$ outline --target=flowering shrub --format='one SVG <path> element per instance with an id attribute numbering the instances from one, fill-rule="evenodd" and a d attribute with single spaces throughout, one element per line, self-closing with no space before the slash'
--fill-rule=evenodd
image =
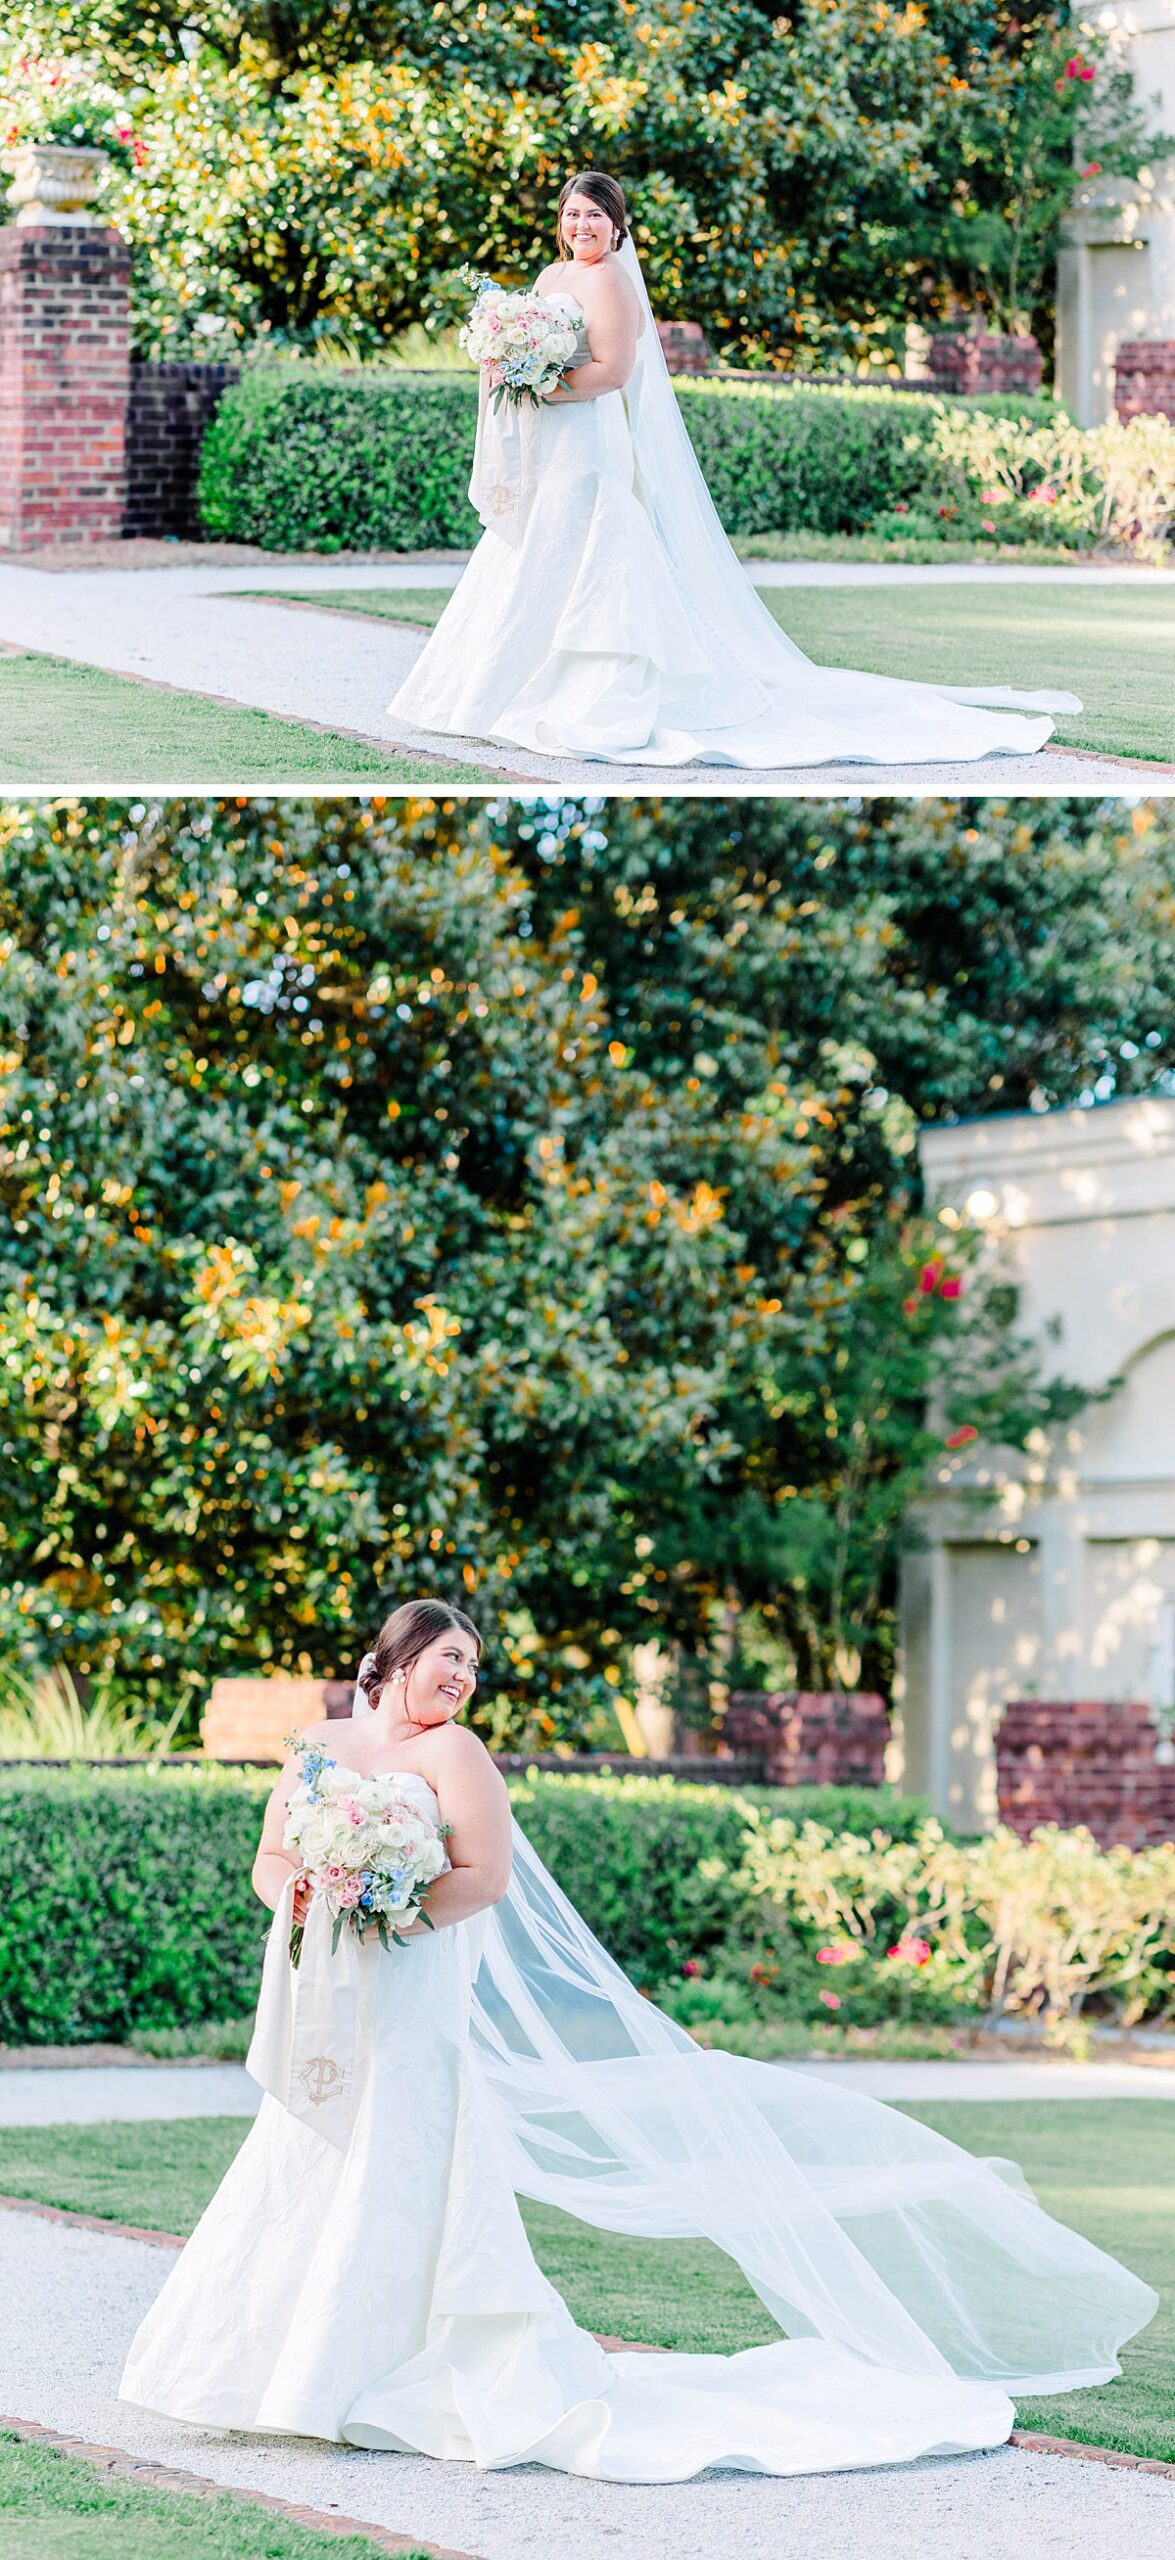
<path id="1" fill-rule="evenodd" d="M 927 1820 L 903 1840 L 876 1829 L 870 1834 L 835 1833 L 819 1824 L 751 1810 L 744 1858 L 737 1880 L 759 1912 L 759 1935 L 790 1947 L 799 1970 L 780 1986 L 793 2013 L 813 2015 L 812 2002 L 863 2025 L 882 2015 L 946 2016 L 961 2008 L 1035 2015 L 1057 2028 L 1094 2000 L 1129 2026 L 1145 2016 L 1175 2016 L 1175 1844 L 1138 1851 L 1101 1849 L 1088 1831 L 1041 1827 L 1027 1843 L 1005 1827 L 978 1841 L 953 1841 L 937 1821 Z"/>
<path id="2" fill-rule="evenodd" d="M 1048 421 L 997 415 L 959 405 L 936 404 L 934 444 L 940 462 L 956 470 L 986 513 L 980 528 L 1007 541 L 1050 539 L 1079 546 L 1125 547 L 1141 560 L 1161 563 L 1168 557 L 1175 521 L 1175 424 L 1160 416 L 1137 417 L 1127 423 L 1114 419 L 1091 431 L 1080 428 L 1061 411 Z"/>
<path id="3" fill-rule="evenodd" d="M 32 141 L 79 148 L 101 149 L 124 175 L 143 170 L 149 155 L 144 141 L 120 92 L 95 74 L 91 64 L 82 57 L 24 53 L 8 66 L 7 94 L 0 94 L 0 147 L 9 153 Z"/>

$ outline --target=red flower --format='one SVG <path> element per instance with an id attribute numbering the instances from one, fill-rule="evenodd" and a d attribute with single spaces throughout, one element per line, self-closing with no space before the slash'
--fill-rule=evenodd
<path id="1" fill-rule="evenodd" d="M 821 2003 L 830 2010 L 837 2010 L 842 2006 L 840 1996 L 828 1990 L 821 1990 L 818 1996 Z"/>
<path id="2" fill-rule="evenodd" d="M 923 1267 L 920 1277 L 920 1289 L 923 1295 L 932 1294 L 938 1286 L 943 1270 L 941 1259 L 935 1258 Z"/>
<path id="3" fill-rule="evenodd" d="M 939 1293 L 944 1300 L 956 1300 L 960 1297 L 962 1290 L 962 1280 L 957 1277 L 944 1277 L 941 1282 Z"/>
<path id="4" fill-rule="evenodd" d="M 682 1973 L 684 1978 L 691 1978 L 699 1976 L 702 1968 L 696 1960 L 687 1960 L 682 1967 Z"/>
<path id="5" fill-rule="evenodd" d="M 943 1445 L 949 1449 L 959 1448 L 978 1438 L 978 1432 L 976 1426 L 962 1426 L 947 1437 Z"/>
<path id="6" fill-rule="evenodd" d="M 887 1950 L 888 1959 L 912 1962 L 920 1968 L 930 1960 L 932 1951 L 929 1943 L 921 1938 L 916 1937 L 902 1939 Z"/>

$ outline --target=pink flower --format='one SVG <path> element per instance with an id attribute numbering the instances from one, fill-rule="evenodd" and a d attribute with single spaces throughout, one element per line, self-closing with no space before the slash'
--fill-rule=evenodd
<path id="1" fill-rule="evenodd" d="M 842 2005 L 840 1996 L 828 1990 L 821 1990 L 818 1996 L 821 2003 L 830 2010 L 838 2010 Z"/>
<path id="2" fill-rule="evenodd" d="M 359 1903 L 361 1891 L 361 1879 L 356 1872 L 347 1875 L 342 1883 L 337 1889 L 336 1898 L 341 1909 L 352 1909 Z"/>
<path id="3" fill-rule="evenodd" d="M 955 1449 L 963 1446 L 979 1437 L 976 1426 L 962 1426 L 946 1437 L 943 1445 L 948 1449 Z"/>
<path id="4" fill-rule="evenodd" d="M 956 1300 L 960 1297 L 962 1289 L 962 1281 L 957 1277 L 944 1277 L 940 1285 L 939 1295 L 945 1300 Z"/>
<path id="5" fill-rule="evenodd" d="M 353 1827 L 361 1827 L 364 1819 L 362 1810 L 354 1799 L 339 1799 L 339 1809 Z"/>
<path id="6" fill-rule="evenodd" d="M 682 1974 L 684 1978 L 693 1978 L 699 1976 L 701 1972 L 701 1965 L 695 1960 L 687 1960 L 682 1967 Z"/>
<path id="7" fill-rule="evenodd" d="M 847 1960 L 845 1951 L 838 1946 L 821 1947 L 817 1952 L 816 1960 L 823 1964 L 842 1964 Z"/>
<path id="8" fill-rule="evenodd" d="M 1058 493 L 1051 484 L 1045 483 L 1035 493 L 1040 501 L 1050 505 L 1056 502 Z"/>
<path id="9" fill-rule="evenodd" d="M 932 1951 L 928 1942 L 920 1937 L 902 1939 L 887 1950 L 887 1958 L 902 1961 L 910 1961 L 920 1968 L 930 1960 Z"/>
<path id="10" fill-rule="evenodd" d="M 921 1293 L 925 1295 L 933 1294 L 938 1285 L 943 1268 L 941 1260 L 935 1258 L 922 1268 L 919 1285 Z"/>
<path id="11" fill-rule="evenodd" d="M 986 533 L 990 535 L 994 535 L 996 528 L 994 523 L 990 518 L 981 519 L 981 529 Z"/>

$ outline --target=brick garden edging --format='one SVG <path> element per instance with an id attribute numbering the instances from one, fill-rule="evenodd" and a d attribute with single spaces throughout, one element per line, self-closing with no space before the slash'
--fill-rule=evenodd
<path id="1" fill-rule="evenodd" d="M 1065 2456 L 1158 2475 L 1175 2483 L 1175 2461 L 1135 2456 L 1073 2440 L 1014 2429 L 1007 2442 L 1018 2449 Z M 182 2235 L 140 2229 L 67 2209 L 44 2206 L 35 2200 L 0 2195 L 0 2210 L 28 2213 L 41 2219 L 144 2242 L 176 2252 L 186 2244 Z M 660 2347 L 603 2333 L 592 2333 L 605 2352 L 668 2353 Z M 322 2522 L 312 2511 L 285 2508 L 280 2501 L 262 2498 L 261 2502 L 301 2522 Z M 93 2454 L 102 2449 L 75 2446 L 63 2439 L 49 2438 L 63 2449 Z M 401 2553 L 414 2547 L 408 2542 L 393 2540 L 382 2546 Z M 439 2553 L 436 2560 L 473 2560 L 473 2555 Z M 344 2524 L 338 2529 L 369 2533 L 375 2529 L 359 2524 Z M 196 2475 L 166 2474 L 172 2484 L 186 2483 Z M 20 2430 L 22 2423 L 0 2417 L 0 2426 Z M 48 2437 L 48 2431 L 28 2425 L 28 2433 Z M 145 2476 L 148 2466 L 139 2466 Z"/>
<path id="2" fill-rule="evenodd" d="M 279 2516 L 285 2521 L 324 2533 L 367 2539 L 376 2549 L 398 2556 L 428 2553 L 430 2560 L 478 2560 L 478 2556 L 439 2546 L 415 2536 L 402 2536 L 374 2523 L 333 2512 L 298 2506 L 258 2490 L 228 2486 L 187 2470 L 160 2465 L 113 2447 L 100 2446 L 62 2435 L 38 2423 L 0 2414 L 0 2431 L 87 2462 L 95 2469 L 142 2486 L 212 2500 L 232 2498 Z"/>

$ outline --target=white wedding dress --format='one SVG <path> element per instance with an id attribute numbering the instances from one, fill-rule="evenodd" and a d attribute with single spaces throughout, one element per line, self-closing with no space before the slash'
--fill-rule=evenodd
<path id="1" fill-rule="evenodd" d="M 667 372 L 635 252 L 628 240 L 619 255 L 641 298 L 644 320 L 630 383 L 593 399 L 490 413 L 483 392 L 471 495 L 487 528 L 435 629 L 388 710 L 421 729 L 497 742 L 536 754 L 668 767 L 691 762 L 760 769 L 815 767 L 831 761 L 903 765 L 1029 753 L 1045 745 L 1056 712 L 1081 710 L 1072 693 L 942 687 L 815 665 L 782 633 L 726 540 L 689 442 Z M 552 295 L 583 321 L 573 293 Z"/>
<path id="2" fill-rule="evenodd" d="M 121 2387 L 123 2399 L 180 2420 L 223 2429 L 286 2433 L 495 2466 L 530 2462 L 632 2483 L 682 2480 L 711 2464 L 781 2474 L 863 2467 L 1000 2445 L 1014 2422 L 1010 2388 L 1063 2388 L 1114 2374 L 1118 2343 L 1153 2314 L 1151 2289 L 1039 2210 L 1009 2163 L 982 2163 L 889 2109 L 795 2073 L 702 2052 L 626 1983 L 517 1831 L 514 1882 L 498 1909 L 386 1953 L 346 1937 L 332 1957 L 326 1912 L 312 1905 L 298 1974 L 288 1965 L 289 1885 L 271 1929 L 250 2067 L 268 2089 L 255 2125 L 133 2340 Z M 574 2319 L 533 2259 L 515 2191 L 544 2198 L 607 2230 L 710 2235 L 738 2259 L 787 2334 L 777 2342 L 728 2356 L 607 2352 Z M 400 1774 L 434 1820 L 437 1799 L 419 1774 Z"/>

